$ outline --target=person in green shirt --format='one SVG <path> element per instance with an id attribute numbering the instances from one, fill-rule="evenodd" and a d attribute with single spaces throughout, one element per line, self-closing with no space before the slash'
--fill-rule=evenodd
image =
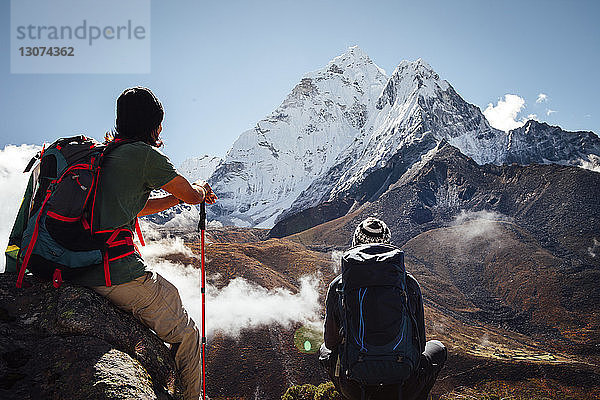
<path id="1" fill-rule="evenodd" d="M 204 201 L 208 204 L 215 203 L 216 197 L 208 183 L 201 181 L 190 183 L 178 173 L 168 157 L 158 149 L 162 144 L 160 138 L 164 113 L 162 105 L 149 88 L 135 87 L 124 91 L 117 100 L 116 132 L 114 140 L 128 140 L 106 155 L 103 163 L 95 216 L 100 231 L 124 227 L 133 230 L 136 218 L 162 211 L 181 203 L 198 204 Z M 103 267 L 86 269 L 86 273 L 74 278 L 74 282 L 90 287 L 122 309 L 131 313 L 152 330 L 164 341 L 173 345 L 176 364 L 181 373 L 185 400 L 197 400 L 201 393 L 201 347 L 199 330 L 183 306 L 177 289 L 159 274 L 150 271 L 138 251 L 110 263 L 111 286 L 105 286 Z M 170 194 L 157 198 L 149 198 L 151 190 L 162 189 Z"/>

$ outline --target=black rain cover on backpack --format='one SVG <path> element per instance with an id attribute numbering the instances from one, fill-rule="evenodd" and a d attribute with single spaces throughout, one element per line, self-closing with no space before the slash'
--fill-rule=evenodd
<path id="1" fill-rule="evenodd" d="M 379 385 L 402 384 L 413 372 L 417 366 L 420 355 L 415 328 L 416 324 L 409 310 L 403 252 L 389 244 L 365 244 L 353 248 L 345 252 L 342 258 L 342 281 L 339 293 L 339 302 L 343 339 L 340 349 L 341 372 L 349 379 L 356 381 L 361 387 Z"/>

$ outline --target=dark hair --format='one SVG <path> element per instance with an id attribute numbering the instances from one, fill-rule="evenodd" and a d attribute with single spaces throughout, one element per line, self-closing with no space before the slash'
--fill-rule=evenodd
<path id="1" fill-rule="evenodd" d="M 156 147 L 160 147 L 162 144 L 158 137 L 158 129 L 162 122 L 164 115 L 164 111 L 161 103 L 150 89 L 142 87 L 135 87 L 124 90 L 117 100 L 116 121 L 116 138 L 125 139 L 134 139 L 142 141 Z"/>

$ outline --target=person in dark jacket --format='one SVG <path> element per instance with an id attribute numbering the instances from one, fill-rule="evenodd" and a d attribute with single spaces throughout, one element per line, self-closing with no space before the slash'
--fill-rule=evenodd
<path id="1" fill-rule="evenodd" d="M 444 345 L 436 340 L 426 341 L 423 304 L 422 296 L 419 284 L 411 274 L 407 272 L 407 290 L 409 309 L 417 326 L 415 335 L 419 340 L 421 355 L 419 364 L 412 376 L 402 386 L 402 400 L 426 400 L 431 389 L 447 358 L 447 351 Z M 319 354 L 320 363 L 324 368 L 340 394 L 347 399 L 361 399 L 361 390 L 358 384 L 345 378 L 344 373 L 340 374 L 340 364 L 338 354 L 338 350 L 343 338 L 341 331 L 341 318 L 338 305 L 338 289 L 341 289 L 341 275 L 338 275 L 329 286 L 326 301 L 326 314 L 324 326 L 324 343 L 321 347 Z M 360 224 L 355 230 L 351 247 L 369 243 L 390 243 L 391 239 L 390 230 L 384 222 L 376 218 L 369 217 Z M 366 393 L 367 399 L 397 399 L 399 390 L 398 385 L 388 385 L 377 387 L 368 387 Z"/>

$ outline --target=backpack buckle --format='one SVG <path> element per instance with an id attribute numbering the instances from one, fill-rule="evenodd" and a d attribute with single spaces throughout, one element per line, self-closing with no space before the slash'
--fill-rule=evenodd
<path id="1" fill-rule="evenodd" d="M 398 363 L 402 363 L 403 361 L 403 357 L 402 355 L 398 355 L 397 360 Z"/>
<path id="2" fill-rule="evenodd" d="M 61 286 L 62 282 L 61 270 L 57 268 L 58 269 L 55 269 L 52 280 L 53 284 L 53 285 L 55 288 L 59 288 Z"/>

